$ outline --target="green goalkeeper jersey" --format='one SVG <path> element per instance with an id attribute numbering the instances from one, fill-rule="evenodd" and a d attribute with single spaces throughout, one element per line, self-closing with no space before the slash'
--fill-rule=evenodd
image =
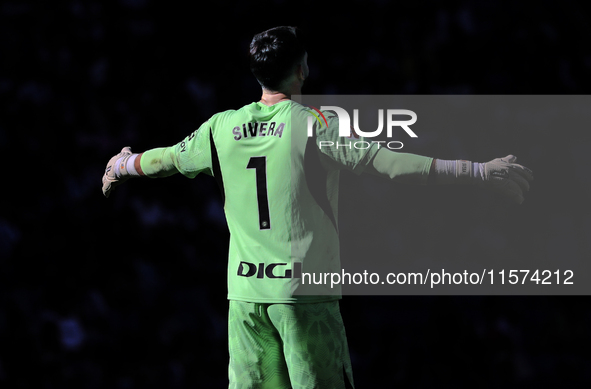
<path id="1" fill-rule="evenodd" d="M 377 145 L 367 142 L 368 147 L 351 147 L 351 138 L 338 138 L 338 117 L 328 112 L 321 118 L 318 112 L 288 99 L 269 107 L 259 102 L 247 105 L 238 110 L 228 110 L 215 115 L 177 145 L 158 151 L 163 157 L 151 157 L 151 151 L 146 152 L 141 160 L 143 171 L 149 170 L 149 164 L 159 158 L 170 158 L 178 170 L 184 175 L 191 178 L 202 172 L 214 176 L 220 186 L 224 200 L 224 208 L 230 234 L 228 270 L 228 299 L 262 303 L 317 302 L 340 298 L 340 288 L 330 289 L 330 285 L 302 285 L 301 273 L 340 272 L 337 205 L 339 171 L 345 169 L 360 173 L 378 151 Z M 320 141 L 339 143 L 341 147 L 318 147 Z M 308 117 L 313 117 L 313 124 L 308 122 Z M 308 126 L 314 129 L 309 134 Z"/>

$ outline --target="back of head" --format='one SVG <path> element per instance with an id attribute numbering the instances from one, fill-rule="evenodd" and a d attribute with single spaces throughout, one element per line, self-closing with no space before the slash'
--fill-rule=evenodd
<path id="1" fill-rule="evenodd" d="M 250 45 L 250 69 L 261 85 L 265 88 L 271 90 L 279 90 L 283 82 L 288 79 L 298 65 L 303 59 L 306 52 L 305 48 L 301 40 L 297 34 L 297 29 L 293 27 L 282 26 L 273 28 L 255 35 Z"/>

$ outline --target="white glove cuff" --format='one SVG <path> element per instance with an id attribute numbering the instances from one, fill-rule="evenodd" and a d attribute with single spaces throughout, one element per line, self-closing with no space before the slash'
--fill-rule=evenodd
<path id="1" fill-rule="evenodd" d="M 484 164 L 463 160 L 444 160 L 436 159 L 435 166 L 435 183 L 440 184 L 465 183 L 477 183 L 483 181 L 483 172 Z"/>
<path id="2" fill-rule="evenodd" d="M 135 160 L 139 154 L 132 154 L 130 155 L 126 155 L 118 159 L 114 165 L 114 169 L 115 175 L 117 179 L 128 176 L 135 177 L 133 176 L 139 177 L 140 175 L 135 168 Z"/>

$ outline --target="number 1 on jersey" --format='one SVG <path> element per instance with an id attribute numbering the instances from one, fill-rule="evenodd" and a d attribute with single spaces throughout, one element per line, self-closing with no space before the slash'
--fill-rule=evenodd
<path id="1" fill-rule="evenodd" d="M 266 229 L 270 229 L 270 224 L 269 209 L 267 189 L 266 164 L 266 156 L 259 156 L 257 157 L 251 157 L 247 165 L 246 169 L 255 169 L 256 179 L 257 198 L 259 215 L 259 226 L 261 230 Z"/>

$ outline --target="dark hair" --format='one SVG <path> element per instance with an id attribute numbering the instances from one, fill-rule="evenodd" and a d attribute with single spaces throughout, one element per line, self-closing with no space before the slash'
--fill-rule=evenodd
<path id="1" fill-rule="evenodd" d="M 262 86 L 268 89 L 276 90 L 280 87 L 282 82 L 287 79 L 304 56 L 306 52 L 303 42 L 298 36 L 298 31 L 295 27 L 279 26 L 268 30 L 255 35 L 251 42 L 249 54 L 251 71 Z"/>

